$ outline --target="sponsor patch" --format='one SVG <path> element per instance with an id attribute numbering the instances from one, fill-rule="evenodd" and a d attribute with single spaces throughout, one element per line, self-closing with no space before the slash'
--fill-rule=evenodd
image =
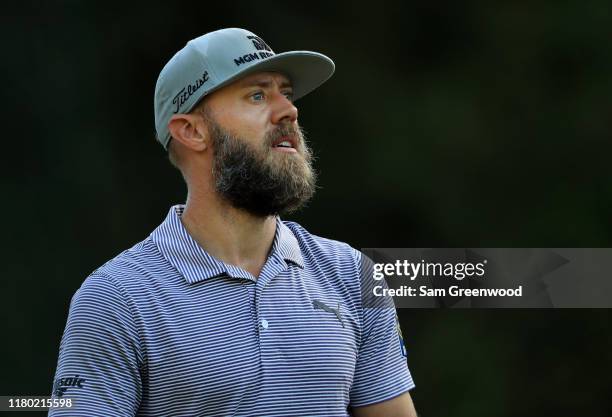
<path id="1" fill-rule="evenodd" d="M 337 308 L 333 308 L 326 305 L 326 304 L 319 300 L 313 300 L 313 307 L 315 310 L 318 309 L 328 312 L 333 313 L 338 319 L 342 326 L 343 327 L 345 327 L 340 308 L 340 303 L 337 304 Z"/>
<path id="2" fill-rule="evenodd" d="M 75 375 L 74 377 L 59 378 L 54 381 L 53 388 L 53 396 L 60 398 L 69 390 L 80 389 L 84 388 L 85 379 L 79 377 L 79 375 Z"/>

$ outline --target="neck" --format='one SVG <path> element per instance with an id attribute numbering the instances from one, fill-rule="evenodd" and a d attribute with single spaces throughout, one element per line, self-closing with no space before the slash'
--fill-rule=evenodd
<path id="1" fill-rule="evenodd" d="M 220 198 L 216 192 L 210 190 L 190 190 L 185 209 L 181 218 L 183 224 L 191 236 L 203 249 L 216 258 L 224 262 L 241 268 L 249 272 L 257 279 L 265 263 L 272 245 L 276 229 L 276 220 L 275 216 L 258 217 L 244 211 L 231 206 Z"/>

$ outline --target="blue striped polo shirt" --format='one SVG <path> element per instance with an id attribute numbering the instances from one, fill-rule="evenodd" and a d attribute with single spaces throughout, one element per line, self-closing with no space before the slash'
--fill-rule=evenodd
<path id="1" fill-rule="evenodd" d="M 277 220 L 276 231 L 271 251 L 259 277 L 214 258 L 201 248 L 185 229 L 180 219 L 185 206 L 179 205 L 171 208 L 166 220 L 146 239 L 120 254 L 92 273 L 74 295 L 61 344 L 53 391 L 55 397 L 73 399 L 75 406 L 69 410 L 51 410 L 49 415 L 116 416 L 349 416 L 351 406 L 363 406 L 391 399 L 414 387 L 398 335 L 395 310 L 391 308 L 370 308 L 362 305 L 360 274 L 361 253 L 346 244 L 312 235 L 296 223 Z"/>

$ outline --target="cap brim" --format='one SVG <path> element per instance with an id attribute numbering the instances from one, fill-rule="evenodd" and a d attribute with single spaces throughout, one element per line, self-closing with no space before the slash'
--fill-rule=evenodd
<path id="1" fill-rule="evenodd" d="M 290 51 L 277 54 L 263 61 L 261 61 L 235 74 L 205 94 L 206 95 L 243 77 L 258 72 L 279 72 L 284 74 L 290 79 L 293 90 L 293 100 L 297 100 L 314 90 L 331 77 L 334 72 L 335 68 L 334 62 L 326 56 L 319 53 L 308 51 Z"/>

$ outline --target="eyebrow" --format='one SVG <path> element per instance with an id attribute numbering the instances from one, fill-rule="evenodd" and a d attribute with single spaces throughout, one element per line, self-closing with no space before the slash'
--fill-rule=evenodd
<path id="1" fill-rule="evenodd" d="M 267 79 L 255 79 L 250 81 L 243 81 L 240 86 L 243 88 L 249 87 L 256 86 L 263 88 L 270 88 L 274 83 Z M 288 88 L 286 87 L 292 88 L 291 82 L 287 80 L 284 80 L 280 82 L 279 88 Z"/>

